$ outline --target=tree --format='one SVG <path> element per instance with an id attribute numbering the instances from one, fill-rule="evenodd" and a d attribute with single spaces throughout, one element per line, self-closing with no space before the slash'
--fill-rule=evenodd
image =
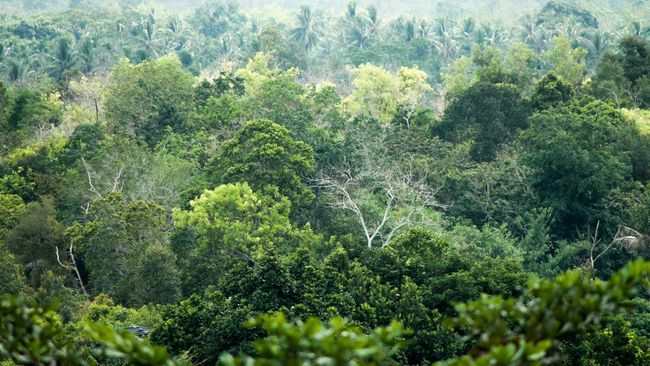
<path id="1" fill-rule="evenodd" d="M 403 67 L 398 70 L 397 75 L 394 76 L 382 68 L 371 64 L 363 64 L 354 70 L 355 79 L 353 81 L 354 89 L 352 93 L 344 102 L 345 109 L 354 116 L 370 116 L 376 119 L 385 126 L 394 120 L 400 106 L 404 111 L 405 124 L 410 127 L 410 121 L 421 105 L 422 100 L 425 95 L 433 90 L 427 81 L 428 75 L 416 67 L 412 68 Z"/>
<path id="2" fill-rule="evenodd" d="M 547 61 L 550 66 L 550 71 L 564 81 L 575 87 L 581 84 L 586 73 L 585 57 L 587 54 L 587 50 L 580 48 L 573 48 L 570 40 L 566 37 L 556 37 L 553 48 L 546 52 L 546 57 Z"/>
<path id="3" fill-rule="evenodd" d="M 483 295 L 479 300 L 457 305 L 458 316 L 448 322 L 459 329 L 467 326 L 468 335 L 476 341 L 469 354 L 461 358 L 438 363 L 437 365 L 542 365 L 550 360 L 558 357 L 560 342 L 568 340 L 585 332 L 589 326 L 597 324 L 604 315 L 616 312 L 625 308 L 625 301 L 638 294 L 639 284 L 645 281 L 650 273 L 650 264 L 637 261 L 620 270 L 609 281 L 593 280 L 576 271 L 563 274 L 552 280 L 534 280 L 529 283 L 527 295 L 518 300 L 511 298 Z"/>
<path id="4" fill-rule="evenodd" d="M 189 111 L 193 108 L 192 102 L 193 92 L 193 78 L 191 74 L 184 71 L 178 59 L 169 55 L 155 60 L 146 61 L 138 65 L 134 65 L 125 60 L 116 65 L 107 85 L 105 105 L 108 124 L 111 130 L 123 134 L 140 139 L 154 146 L 163 136 L 166 127 L 170 127 L 176 131 L 182 131 L 185 127 Z"/>
<path id="5" fill-rule="evenodd" d="M 399 106 L 404 112 L 404 120 L 407 127 L 410 127 L 412 119 L 421 107 L 423 98 L 429 93 L 433 92 L 433 88 L 428 84 L 427 80 L 428 76 L 425 72 L 421 71 L 416 67 L 412 68 L 401 67 L 397 73 L 397 78 L 399 81 L 399 99 L 398 97 Z"/>
<path id="6" fill-rule="evenodd" d="M 390 146 L 381 140 L 377 141 L 373 134 L 355 129 L 351 131 L 350 154 L 342 157 L 342 163 L 323 169 L 311 182 L 323 195 L 323 203 L 331 208 L 346 211 L 353 215 L 357 231 L 362 233 L 368 248 L 386 248 L 397 234 L 413 226 L 430 224 L 431 208 L 445 207 L 437 202 L 436 197 L 440 187 L 430 187 L 425 176 L 413 171 L 409 165 L 409 157 L 406 153 L 402 157 L 405 162 L 404 166 L 396 165 L 390 158 Z"/>
<path id="7" fill-rule="evenodd" d="M 602 58 L 597 67 L 593 82 L 593 89 L 596 96 L 606 100 L 611 100 L 621 107 L 630 104 L 634 106 L 648 106 L 650 102 L 650 46 L 646 40 L 635 36 L 627 36 L 620 41 L 618 54 L 608 53 Z"/>
<path id="8" fill-rule="evenodd" d="M 134 305 L 143 305 L 147 303 L 162 304 L 167 304 L 174 303 L 180 299 L 180 274 L 176 265 L 176 256 L 168 246 L 160 245 L 150 245 L 145 249 L 133 279 L 132 283 L 137 284 L 134 290 L 135 294 L 134 297 L 140 301 Z"/>
<path id="9" fill-rule="evenodd" d="M 264 316 L 246 323 L 250 327 L 261 327 L 267 332 L 268 336 L 255 342 L 256 357 L 242 356 L 235 357 L 230 354 L 223 354 L 220 358 L 220 365 L 226 366 L 247 365 L 266 365 L 279 363 L 292 365 L 305 364 L 326 363 L 336 365 L 350 364 L 371 365 L 393 365 L 398 364 L 393 358 L 404 345 L 404 337 L 408 334 L 399 323 L 395 322 L 386 327 L 378 328 L 368 335 L 362 333 L 360 329 L 350 325 L 346 320 L 339 318 L 332 318 L 326 325 L 316 318 L 293 324 L 288 322 L 284 314 L 279 313 Z"/>
<path id="10" fill-rule="evenodd" d="M 539 112 L 531 118 L 531 127 L 523 136 L 527 149 L 525 160 L 533 170 L 533 184 L 544 206 L 553 208 L 558 224 L 562 226 L 565 233 L 581 228 L 587 223 L 596 224 L 593 219 L 595 204 L 606 198 L 613 189 L 622 185 L 632 172 L 632 168 L 624 142 L 630 126 L 614 108 L 603 102 L 593 102 L 582 106 L 576 103 Z"/>
<path id="11" fill-rule="evenodd" d="M 7 246 L 20 260 L 24 265 L 29 265 L 33 268 L 32 279 L 35 283 L 38 283 L 39 270 L 46 266 L 52 266 L 56 261 L 56 248 L 61 247 L 64 241 L 64 228 L 56 219 L 54 215 L 54 207 L 51 201 L 46 200 L 42 202 L 36 202 L 26 205 L 20 220 L 12 230 L 8 233 L 6 240 Z"/>
<path id="12" fill-rule="evenodd" d="M 27 288 L 27 286 L 24 274 L 24 267 L 20 264 L 15 256 L 5 247 L 4 243 L 0 239 L 0 294 L 18 294 Z"/>
<path id="13" fill-rule="evenodd" d="M 197 8 L 194 14 L 190 21 L 202 34 L 211 38 L 218 39 L 229 32 L 235 31 L 244 24 L 246 19 L 244 15 L 240 13 L 236 2 L 232 1 L 211 1 Z"/>
<path id="14" fill-rule="evenodd" d="M 0 242 L 4 241 L 7 235 L 18 223 L 25 210 L 25 205 L 23 200 L 18 195 L 0 193 Z"/>
<path id="15" fill-rule="evenodd" d="M 368 115 L 379 120 L 384 126 L 392 121 L 396 114 L 398 105 L 397 98 L 399 91 L 399 85 L 396 79 L 387 71 L 380 67 L 369 64 L 363 64 L 354 70 L 355 78 L 353 81 L 354 89 L 352 93 L 344 102 L 345 107 L 353 116 Z"/>
<path id="16" fill-rule="evenodd" d="M 198 198 L 190 202 L 190 210 L 174 210 L 174 218 L 179 229 L 188 228 L 196 235 L 197 242 L 192 254 L 189 271 L 195 276 L 193 287 L 197 290 L 211 284 L 217 284 L 227 270 L 238 262 L 255 264 L 253 254 L 260 248 L 276 247 L 284 253 L 294 249 L 300 239 L 309 242 L 315 238 L 309 227 L 302 230 L 293 227 L 289 219 L 291 203 L 288 199 L 279 195 L 277 191 L 265 194 L 254 192 L 247 183 L 233 183 L 219 186 L 213 190 L 207 190 Z"/>
<path id="17" fill-rule="evenodd" d="M 317 45 L 320 35 L 320 25 L 316 16 L 310 7 L 302 4 L 296 18 L 297 26 L 291 30 L 291 38 L 296 41 L 308 51 Z"/>
<path id="18" fill-rule="evenodd" d="M 81 325 L 81 335 L 86 342 L 96 342 L 103 346 L 95 349 L 87 354 L 83 354 L 67 336 L 60 318 L 56 313 L 56 306 L 42 304 L 28 305 L 24 298 L 14 295 L 2 295 L 0 299 L 0 358 L 14 364 L 58 364 L 74 366 L 84 366 L 97 363 L 97 359 L 102 359 L 136 365 L 185 366 L 187 362 L 172 359 L 164 348 L 152 345 L 148 340 L 143 340 L 124 330 L 118 331 L 109 325 L 90 323 Z"/>
<path id="19" fill-rule="evenodd" d="M 533 110 L 541 110 L 550 108 L 559 104 L 568 102 L 573 98 L 574 91 L 571 85 L 563 81 L 554 74 L 553 73 L 549 73 L 537 83 L 536 89 L 531 98 Z"/>
<path id="20" fill-rule="evenodd" d="M 104 293 L 114 298 L 120 303 L 132 305 L 140 305 L 158 301 L 165 303 L 174 302 L 178 295 L 178 289 L 172 286 L 175 282 L 176 272 L 173 255 L 164 249 L 158 248 L 166 246 L 170 229 L 164 209 L 155 203 L 142 201 L 127 202 L 119 192 L 112 192 L 93 203 L 88 213 L 86 226 L 77 224 L 68 230 L 73 246 L 77 247 L 88 274 L 90 284 L 95 293 Z M 157 278 L 166 278 L 169 283 L 159 283 Z M 150 276 L 153 270 L 158 271 L 155 277 Z"/>
<path id="21" fill-rule="evenodd" d="M 500 148 L 503 144 L 513 140 L 517 132 L 528 127 L 528 118 L 530 114 L 530 107 L 526 100 L 521 98 L 518 91 L 513 85 L 505 84 L 496 84 L 480 83 L 472 86 L 456 97 L 452 101 L 446 109 L 445 114 L 440 124 L 436 128 L 441 137 L 453 142 L 472 140 L 471 154 L 473 159 L 477 161 L 488 161 L 493 159 Z"/>
<path id="22" fill-rule="evenodd" d="M 219 152 L 210 163 L 210 171 L 213 181 L 220 183 L 240 183 L 247 182 L 255 191 L 262 191 L 271 186 L 275 187 L 295 205 L 300 205 L 308 202 L 313 198 L 313 194 L 304 183 L 305 176 L 314 170 L 314 153 L 311 147 L 303 142 L 294 140 L 287 129 L 277 124 L 267 120 L 255 120 L 247 123 L 238 131 L 232 139 L 225 142 Z"/>

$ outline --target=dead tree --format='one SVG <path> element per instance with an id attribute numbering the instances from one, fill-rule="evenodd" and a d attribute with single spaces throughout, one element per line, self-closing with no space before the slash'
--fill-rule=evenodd
<path id="1" fill-rule="evenodd" d="M 648 247 L 648 240 L 645 235 L 642 234 L 637 231 L 626 226 L 619 226 L 611 242 L 600 251 L 597 250 L 601 241 L 601 240 L 598 236 L 600 221 L 598 221 L 593 234 L 589 231 L 590 246 L 588 266 L 591 271 L 595 269 L 596 262 L 616 245 L 620 245 L 631 251 L 639 252 Z"/>
<path id="2" fill-rule="evenodd" d="M 87 298 L 89 296 L 82 279 L 74 254 L 74 243 L 71 241 L 70 247 L 66 250 L 66 254 L 71 263 L 65 263 L 61 258 L 60 251 L 58 247 L 59 246 L 55 246 L 55 252 L 57 261 L 62 267 L 66 269 L 74 272 L 78 280 L 81 290 Z"/>
<path id="3" fill-rule="evenodd" d="M 424 225 L 428 224 L 426 209 L 434 207 L 445 208 L 436 202 L 435 197 L 440 188 L 432 189 L 426 185 L 426 176 L 418 179 L 409 173 L 392 171 L 385 166 L 373 169 L 369 167 L 361 171 L 355 172 L 348 166 L 341 168 L 332 168 L 329 173 L 322 173 L 316 178 L 312 180 L 313 186 L 326 194 L 332 200 L 327 204 L 331 208 L 350 211 L 355 215 L 366 240 L 368 248 L 379 247 L 383 248 L 388 246 L 400 230 L 417 225 Z M 380 215 L 373 215 L 370 209 L 364 208 L 364 195 L 367 191 L 375 194 L 380 191 L 384 198 Z"/>

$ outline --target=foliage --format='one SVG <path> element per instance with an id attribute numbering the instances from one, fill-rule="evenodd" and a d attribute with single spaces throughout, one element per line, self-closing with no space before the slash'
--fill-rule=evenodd
<path id="1" fill-rule="evenodd" d="M 534 0 L 454 1 L 367 2 L 255 1 L 123 0 L 112 4 L 98 0 L 0 0 L 0 255 L 0 292 L 13 294 L 0 299 L 0 364 L 219 364 L 255 364 L 526 364 L 639 365 L 648 363 L 650 328 L 647 294 L 642 292 L 648 265 L 625 263 L 650 256 L 650 141 L 648 115 L 650 84 L 649 10 L 638 1 L 544 2 Z"/>
<path id="2" fill-rule="evenodd" d="M 183 70 L 178 59 L 174 57 L 166 57 L 136 65 L 123 61 L 116 66 L 107 86 L 105 106 L 109 126 L 112 130 L 123 134 L 141 139 L 151 145 L 159 141 L 167 125 L 176 131 L 183 131 L 187 113 L 192 109 L 192 75 Z"/>
<path id="3" fill-rule="evenodd" d="M 554 343 L 586 331 L 587 326 L 597 324 L 603 315 L 620 310 L 624 300 L 638 294 L 638 285 L 646 283 L 650 267 L 647 262 L 637 261 L 620 270 L 608 281 L 593 280 L 576 271 L 559 276 L 554 280 L 531 280 L 528 289 L 529 295 L 519 300 L 484 295 L 478 300 L 457 306 L 458 317 L 449 321 L 455 326 L 467 330 L 469 336 L 477 341 L 469 356 L 452 361 L 441 363 L 441 365 L 479 365 L 496 364 L 500 365 L 525 364 L 540 365 L 553 356 Z"/>
<path id="4" fill-rule="evenodd" d="M 488 161 L 493 159 L 501 145 L 512 140 L 520 129 L 525 129 L 528 125 L 529 106 L 527 102 L 520 97 L 518 92 L 514 86 L 506 84 L 492 84 L 480 83 L 469 88 L 451 102 L 447 108 L 443 119 L 436 129 L 442 137 L 448 140 L 457 142 L 466 139 L 473 140 L 471 151 L 472 158 L 478 161 Z"/>
<path id="5" fill-rule="evenodd" d="M 312 199 L 313 195 L 305 184 L 303 177 L 314 169 L 314 154 L 312 148 L 303 142 L 294 140 L 286 128 L 267 120 L 255 120 L 247 123 L 239 130 L 231 140 L 225 142 L 221 150 L 213 160 L 211 164 L 214 180 L 219 183 L 238 183 L 246 182 L 256 190 L 265 190 L 270 186 L 278 187 L 279 192 L 297 204 L 307 203 Z"/>
<path id="6" fill-rule="evenodd" d="M 249 322 L 247 326 L 260 326 L 269 334 L 266 338 L 256 341 L 255 345 L 257 356 L 253 358 L 240 357 L 236 358 L 229 354 L 221 355 L 219 364 L 226 365 L 308 365 L 325 363 L 336 365 L 350 364 L 367 365 L 389 365 L 396 363 L 390 358 L 396 354 L 403 343 L 404 331 L 399 323 L 394 323 L 387 327 L 377 329 L 370 335 L 363 334 L 360 329 L 351 326 L 342 318 L 331 318 L 327 324 L 323 324 L 316 318 L 311 318 L 303 322 L 295 324 L 288 323 L 285 316 L 280 313 L 265 316 Z"/>
<path id="7" fill-rule="evenodd" d="M 606 198 L 611 190 L 621 185 L 630 176 L 632 166 L 628 156 L 624 151 L 627 147 L 621 145 L 625 138 L 629 124 L 621 118 L 620 113 L 606 103 L 593 102 L 582 106 L 576 103 L 571 106 L 562 106 L 538 113 L 531 118 L 531 128 L 523 135 L 528 147 L 527 161 L 534 170 L 533 184 L 546 207 L 552 208 L 559 224 L 566 230 L 572 230 L 586 224 L 595 224 L 593 213 L 594 205 Z"/>

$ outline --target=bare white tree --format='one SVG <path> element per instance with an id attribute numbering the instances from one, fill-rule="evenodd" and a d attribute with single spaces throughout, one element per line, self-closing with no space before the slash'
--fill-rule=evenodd
<path id="1" fill-rule="evenodd" d="M 441 186 L 434 189 L 427 186 L 426 177 L 418 178 L 408 172 L 396 172 L 384 167 L 373 168 L 369 167 L 356 173 L 349 165 L 341 168 L 332 168 L 328 174 L 320 173 L 313 181 L 314 187 L 325 193 L 332 200 L 327 204 L 332 208 L 350 211 L 355 215 L 366 240 L 368 248 L 388 246 L 400 231 L 416 225 L 425 225 L 430 224 L 426 210 L 433 207 L 445 208 L 434 199 Z M 368 192 L 384 196 L 382 205 L 379 210 L 371 208 Z"/>
<path id="2" fill-rule="evenodd" d="M 598 236 L 600 221 L 598 221 L 593 234 L 589 231 L 588 235 L 590 240 L 590 246 L 588 266 L 591 270 L 595 269 L 596 262 L 616 245 L 620 245 L 631 251 L 640 251 L 640 250 L 648 247 L 647 237 L 635 230 L 626 226 L 619 226 L 617 231 L 612 241 L 603 248 L 599 249 L 601 243 L 601 239 Z"/>
<path id="3" fill-rule="evenodd" d="M 57 261 L 62 267 L 66 269 L 74 272 L 78 280 L 81 289 L 85 296 L 88 297 L 88 293 L 86 289 L 75 258 L 74 253 L 74 244 L 72 240 L 70 246 L 66 251 L 67 256 L 71 263 L 64 263 L 61 258 L 60 253 L 58 246 L 55 246 L 55 252 Z"/>

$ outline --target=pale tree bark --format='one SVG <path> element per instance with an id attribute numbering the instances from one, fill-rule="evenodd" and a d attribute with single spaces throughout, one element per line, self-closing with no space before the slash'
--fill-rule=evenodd
<path id="1" fill-rule="evenodd" d="M 638 251 L 647 247 L 648 244 L 646 236 L 633 229 L 626 226 L 619 226 L 615 235 L 611 242 L 601 249 L 599 248 L 601 240 L 598 236 L 600 222 L 598 220 L 593 235 L 589 229 L 588 235 L 590 240 L 590 245 L 588 266 L 590 270 L 594 270 L 597 262 L 600 258 L 612 249 L 616 245 L 620 245 L 631 251 Z"/>
<path id="2" fill-rule="evenodd" d="M 441 187 L 433 189 L 427 186 L 425 182 L 426 178 L 416 179 L 411 173 L 397 172 L 392 172 L 385 167 L 355 172 L 348 166 L 341 168 L 332 168 L 329 174 L 322 173 L 316 178 L 312 180 L 314 186 L 330 197 L 329 207 L 352 212 L 355 216 L 366 241 L 367 248 L 379 247 L 383 248 L 387 247 L 401 230 L 417 225 L 428 225 L 426 209 L 446 207 L 438 203 L 435 198 Z M 369 209 L 363 209 L 363 190 L 370 190 L 378 192 L 385 196 L 380 215 L 373 216 Z"/>
<path id="3" fill-rule="evenodd" d="M 67 255 L 70 260 L 70 264 L 64 263 L 61 259 L 60 252 L 58 246 L 55 247 L 55 252 L 57 261 L 62 267 L 66 269 L 74 272 L 78 280 L 81 289 L 85 296 L 89 297 L 88 293 L 86 289 L 75 258 L 74 253 L 74 244 L 71 242 L 70 246 L 66 252 Z"/>

